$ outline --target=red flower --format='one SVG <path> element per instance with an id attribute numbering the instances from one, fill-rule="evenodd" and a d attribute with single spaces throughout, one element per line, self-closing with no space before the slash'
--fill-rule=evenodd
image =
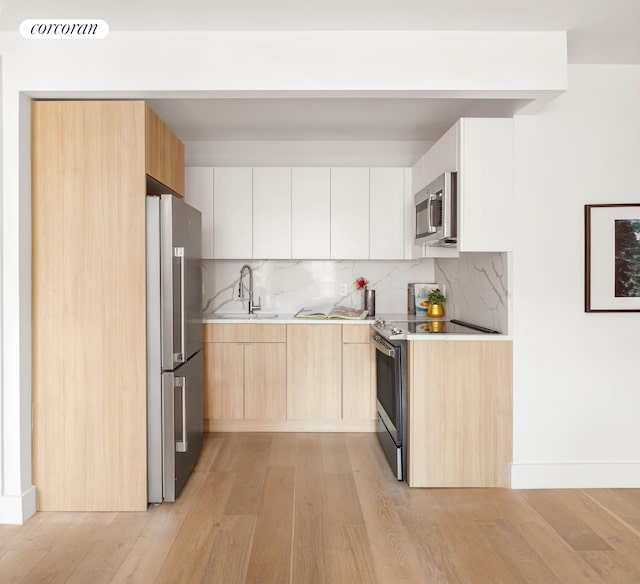
<path id="1" fill-rule="evenodd" d="M 366 289 L 368 284 L 368 281 L 363 277 L 361 277 L 356 280 L 356 285 L 357 289 Z"/>

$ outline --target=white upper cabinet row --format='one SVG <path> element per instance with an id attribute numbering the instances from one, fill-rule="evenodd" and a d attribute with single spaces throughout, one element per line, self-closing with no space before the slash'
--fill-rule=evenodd
<path id="1" fill-rule="evenodd" d="M 412 194 L 417 192 L 446 171 L 457 171 L 458 217 L 458 252 L 499 252 L 512 250 L 514 172 L 513 153 L 513 120 L 509 118 L 462 118 L 439 139 L 412 168 Z M 414 248 L 414 256 L 434 256 L 451 254 L 451 249 L 423 246 Z"/>
<path id="2" fill-rule="evenodd" d="M 404 222 L 406 203 L 410 194 L 410 169 L 401 168 L 249 167 L 187 167 L 186 172 L 186 200 L 203 212 L 203 258 L 225 259 L 404 259 L 406 250 Z"/>

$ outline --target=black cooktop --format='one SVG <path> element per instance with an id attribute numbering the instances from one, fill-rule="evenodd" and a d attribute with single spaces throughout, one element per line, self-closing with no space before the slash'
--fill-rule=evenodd
<path id="1" fill-rule="evenodd" d="M 406 332 L 410 334 L 495 334 L 500 332 L 498 331 L 477 325 L 456 320 L 444 321 L 432 321 L 422 322 L 412 322 L 410 321 L 406 323 Z M 403 322 L 402 329 L 405 326 Z"/>

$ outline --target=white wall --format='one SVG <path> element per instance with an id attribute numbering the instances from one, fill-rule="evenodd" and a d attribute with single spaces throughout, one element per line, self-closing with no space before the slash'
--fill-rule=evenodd
<path id="1" fill-rule="evenodd" d="M 629 486 L 640 487 L 640 313 L 584 313 L 583 205 L 594 203 L 640 203 L 640 66 L 570 66 L 569 71 L 569 90 L 533 117 L 521 116 L 515 119 L 515 163 L 516 193 L 513 266 L 514 402 L 514 463 L 512 475 L 513 487 Z"/>

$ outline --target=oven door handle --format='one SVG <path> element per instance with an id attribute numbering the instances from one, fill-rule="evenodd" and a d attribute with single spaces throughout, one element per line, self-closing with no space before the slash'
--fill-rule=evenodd
<path id="1" fill-rule="evenodd" d="M 395 348 L 388 344 L 380 336 L 377 335 L 372 337 L 372 341 L 377 350 L 387 356 L 395 359 L 396 353 Z"/>

